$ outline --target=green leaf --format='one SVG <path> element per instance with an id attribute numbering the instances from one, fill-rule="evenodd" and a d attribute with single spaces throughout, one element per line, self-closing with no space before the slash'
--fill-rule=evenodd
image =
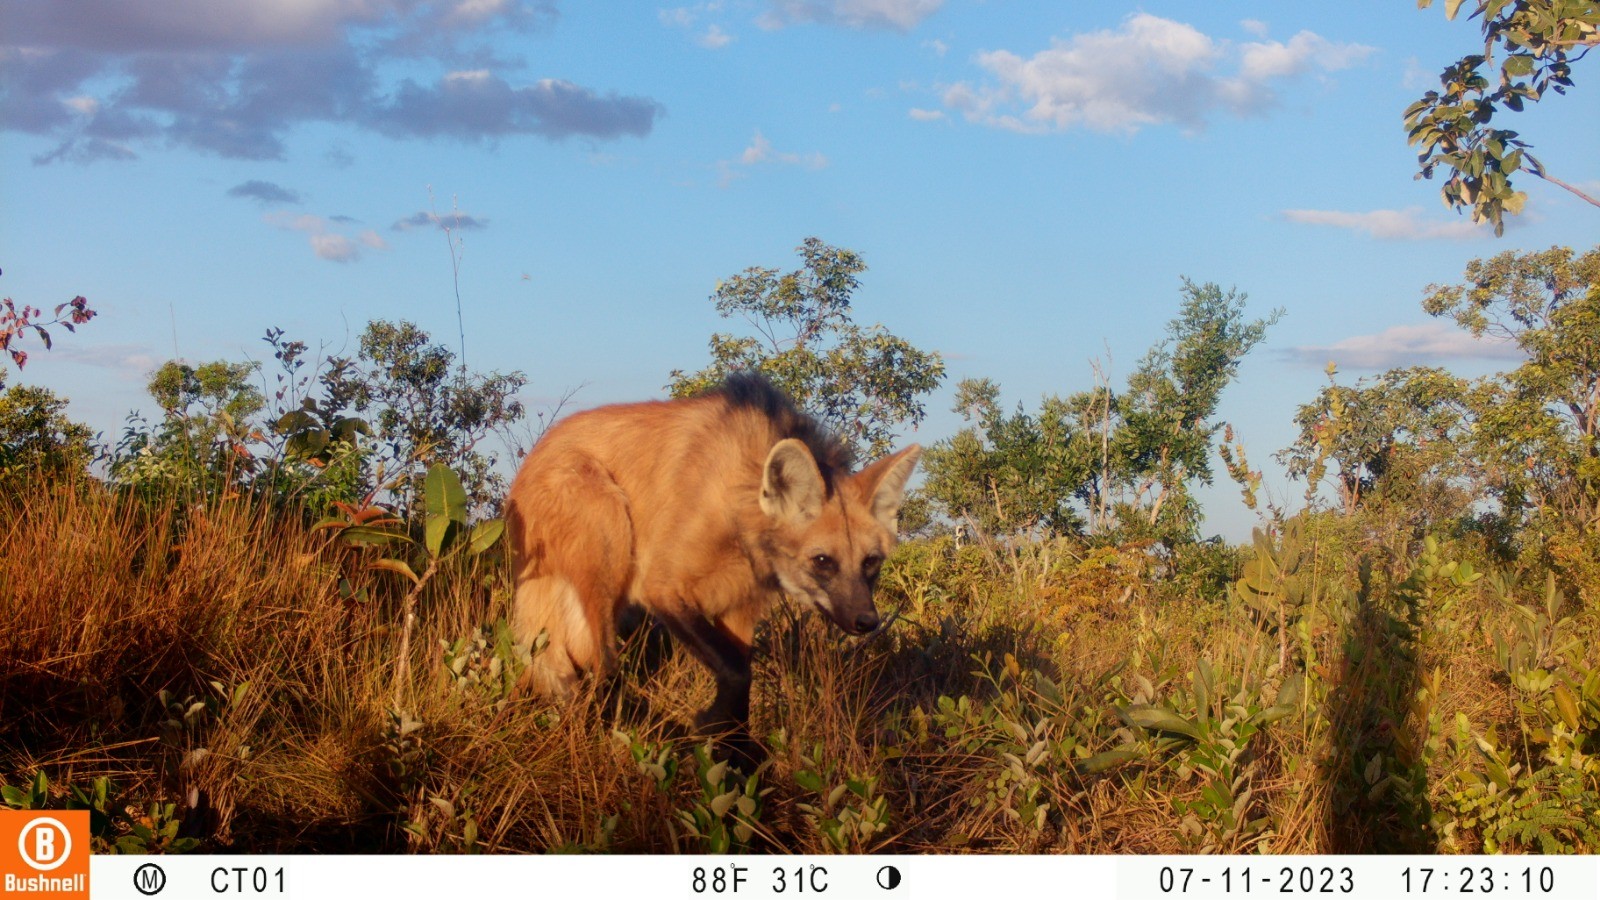
<path id="1" fill-rule="evenodd" d="M 348 542 L 378 546 L 402 542 L 410 542 L 410 538 L 402 533 L 372 526 L 364 526 L 358 525 L 345 528 L 340 532 L 340 536 Z"/>
<path id="2" fill-rule="evenodd" d="M 1304 677 L 1301 673 L 1295 673 L 1285 680 L 1279 691 L 1274 705 L 1294 707 L 1298 705 L 1302 693 Z"/>
<path id="3" fill-rule="evenodd" d="M 456 473 L 447 466 L 441 463 L 431 467 L 427 473 L 424 486 L 426 515 L 430 518 L 441 518 L 465 524 L 467 520 L 467 498 L 461 482 Z"/>
<path id="4" fill-rule="evenodd" d="M 1140 754 L 1136 751 L 1127 749 L 1117 749 L 1096 754 L 1079 761 L 1075 765 L 1079 771 L 1091 774 L 1097 774 L 1138 758 Z"/>
<path id="5" fill-rule="evenodd" d="M 1162 707 L 1150 705 L 1132 705 L 1121 710 L 1122 717 L 1130 723 L 1148 729 L 1184 735 L 1196 740 L 1200 739 L 1200 733 L 1195 724 Z"/>
<path id="6" fill-rule="evenodd" d="M 274 429 L 280 434 L 291 434 L 311 428 L 318 424 L 316 418 L 303 409 L 290 411 L 281 417 L 274 425 Z"/>
<path id="7" fill-rule="evenodd" d="M 325 450 L 329 442 L 329 433 L 319 428 L 299 432 L 290 437 L 284 446 L 285 454 L 289 459 L 303 459 L 317 456 Z"/>
<path id="8" fill-rule="evenodd" d="M 1445 0 L 1444 6 L 1447 19 L 1452 20 L 1456 17 L 1463 0 Z"/>
<path id="9" fill-rule="evenodd" d="M 503 519 L 490 519 L 479 523 L 473 530 L 470 539 L 468 552 L 472 555 L 478 555 L 492 547 L 501 537 L 505 528 L 505 523 Z"/>
<path id="10" fill-rule="evenodd" d="M 1297 707 L 1292 705 L 1278 704 L 1263 710 L 1255 717 L 1254 722 L 1258 725 L 1265 725 L 1273 723 L 1287 717 L 1297 711 Z"/>
<path id="11" fill-rule="evenodd" d="M 6 805 L 14 809 L 28 809 L 28 794 L 21 789 L 11 786 L 0 786 L 0 796 L 4 801 Z"/>
<path id="12" fill-rule="evenodd" d="M 430 515 L 427 519 L 425 525 L 425 547 L 430 556 L 437 558 L 442 555 L 451 542 L 450 538 L 454 532 L 458 523 L 446 517 Z"/>
<path id="13" fill-rule="evenodd" d="M 818 774 L 809 770 L 802 770 L 794 774 L 794 781 L 801 787 L 807 790 L 820 793 L 823 787 L 822 780 Z"/>
<path id="14" fill-rule="evenodd" d="M 355 443 L 356 434 L 372 435 L 371 427 L 365 420 L 355 417 L 343 417 L 333 425 L 332 431 L 335 440 L 346 443 Z"/>

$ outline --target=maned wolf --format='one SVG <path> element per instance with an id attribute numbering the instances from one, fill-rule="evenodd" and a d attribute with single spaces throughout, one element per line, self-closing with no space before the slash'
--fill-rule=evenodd
<path id="1" fill-rule="evenodd" d="M 511 487 L 506 512 L 517 582 L 512 625 L 525 645 L 545 631 L 549 643 L 524 676 L 526 685 L 545 695 L 565 696 L 582 673 L 607 670 L 614 661 L 618 617 L 632 605 L 653 614 L 716 677 L 716 701 L 696 720 L 702 729 L 731 731 L 731 749 L 743 762 L 754 758 L 747 728 L 753 634 L 759 620 L 780 593 L 819 610 L 847 634 L 868 634 L 881 624 L 871 596 L 881 565 L 896 543 L 898 514 L 905 486 L 922 450 L 914 444 L 851 475 L 848 449 L 759 375 L 739 374 L 715 390 L 691 399 L 610 406 L 576 414 L 550 429 L 524 461 Z"/>

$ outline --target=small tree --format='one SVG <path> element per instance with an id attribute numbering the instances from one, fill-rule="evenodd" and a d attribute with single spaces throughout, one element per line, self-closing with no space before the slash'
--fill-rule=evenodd
<path id="1" fill-rule="evenodd" d="M 1087 529 L 1098 534 L 1158 540 L 1170 550 L 1196 539 L 1199 516 L 1191 484 L 1211 482 L 1210 458 L 1221 423 L 1214 420 L 1223 390 L 1235 379 L 1241 359 L 1259 342 L 1280 313 L 1252 321 L 1245 319 L 1245 295 L 1185 280 L 1180 312 L 1168 325 L 1168 337 L 1148 353 L 1119 395 L 1099 376 L 1097 387 L 1062 398 L 1046 397 L 1037 415 L 1000 413 L 998 387 L 988 380 L 965 380 L 958 389 L 956 409 L 975 424 L 929 450 L 925 494 L 954 519 L 969 518 L 989 532 L 1042 530 L 1060 533 Z"/>
<path id="2" fill-rule="evenodd" d="M 498 455 L 483 445 L 489 435 L 521 420 L 526 410 L 516 394 L 527 382 L 522 372 L 477 374 L 458 367 L 455 354 L 412 323 L 377 320 L 367 324 L 355 360 L 333 359 L 322 381 L 327 397 L 321 405 L 323 417 L 335 422 L 350 408 L 368 418 L 381 449 L 382 484 L 392 489 L 398 506 L 412 513 L 420 512 L 422 479 L 431 466 L 441 463 L 460 473 L 468 499 L 473 506 L 497 507 L 505 491 L 505 478 L 496 469 Z"/>
<path id="3" fill-rule="evenodd" d="M 256 417 L 265 406 L 261 393 L 250 383 L 256 371 L 255 364 L 215 361 L 196 365 L 173 359 L 160 366 L 149 378 L 146 389 L 162 410 L 162 420 L 152 425 L 132 415 L 110 463 L 113 478 L 130 484 L 198 491 L 208 494 L 243 486 L 260 467 L 252 446 L 263 439 Z"/>
<path id="4" fill-rule="evenodd" d="M 1294 417 L 1300 431 L 1296 442 L 1278 455 L 1291 477 L 1308 480 L 1308 489 L 1313 495 L 1330 465 L 1345 516 L 1377 503 L 1406 508 L 1419 525 L 1463 514 L 1474 499 L 1467 487 L 1473 474 L 1468 443 L 1470 431 L 1469 383 L 1439 368 L 1394 369 L 1351 386 L 1329 384 L 1312 403 L 1301 406 Z"/>
<path id="5" fill-rule="evenodd" d="M 1185 277 L 1179 314 L 1168 325 L 1168 338 L 1148 353 L 1128 380 L 1128 387 L 1114 407 L 1120 420 L 1110 443 L 1110 453 L 1126 490 L 1121 524 L 1125 529 L 1141 518 L 1140 528 L 1169 546 L 1195 537 L 1199 512 L 1193 502 L 1191 484 L 1211 484 L 1210 458 L 1221 423 L 1213 420 L 1224 389 L 1235 379 L 1241 359 L 1263 339 L 1267 328 L 1281 316 L 1281 309 L 1265 319 L 1245 319 L 1245 295 L 1223 290 L 1215 284 L 1197 285 Z"/>
<path id="6" fill-rule="evenodd" d="M 93 459 L 92 433 L 87 426 L 70 420 L 64 413 L 68 401 L 41 387 L 18 385 L 0 392 L 0 483 L 10 480 L 34 480 L 82 474 Z"/>
<path id="7" fill-rule="evenodd" d="M 1082 492 L 1092 458 L 1086 445 L 1087 435 L 1074 425 L 1065 404 L 1055 398 L 1046 398 L 1037 416 L 1026 414 L 1020 407 L 1009 417 L 999 409 L 998 386 L 988 379 L 967 379 L 958 385 L 955 409 L 972 423 L 955 435 L 928 448 L 924 461 L 926 480 L 921 492 L 954 520 L 968 520 L 986 533 L 1076 533 L 1083 528 L 1083 518 L 1071 504 Z"/>
<path id="8" fill-rule="evenodd" d="M 1559 515 L 1577 527 L 1589 529 L 1600 523 L 1600 338 L 1600 246 L 1578 256 L 1570 248 L 1554 247 L 1546 251 L 1518 254 L 1510 251 L 1467 264 L 1464 284 L 1429 286 L 1423 306 L 1433 316 L 1449 316 L 1476 336 L 1489 335 L 1512 341 L 1527 354 L 1528 360 L 1504 376 L 1483 382 L 1474 393 L 1474 453 L 1491 474 L 1493 488 L 1510 514 L 1542 509 Z"/>
<path id="9" fill-rule="evenodd" d="M 808 237 L 799 249 L 804 267 L 788 273 L 755 266 L 718 284 L 712 299 L 722 317 L 744 316 L 756 335 L 713 334 L 710 341 L 711 364 L 693 374 L 674 369 L 668 389 L 673 397 L 693 396 L 715 386 L 735 370 L 760 371 L 857 449 L 875 457 L 891 450 L 895 428 L 916 425 L 925 417 L 923 398 L 939 385 L 945 370 L 938 353 L 921 351 L 878 325 L 863 328 L 851 320 L 851 299 L 867 266 L 856 253 Z"/>
<path id="10" fill-rule="evenodd" d="M 268 330 L 266 338 L 281 371 L 265 393 L 253 385 L 261 369 L 256 363 L 214 362 L 196 366 L 174 360 L 162 366 L 150 379 L 149 390 L 164 414 L 154 427 L 135 416 L 116 452 L 111 474 L 124 482 L 213 488 L 248 488 L 280 500 L 296 499 L 320 511 L 335 502 L 382 495 L 410 517 L 421 512 L 423 475 L 440 463 L 461 471 L 469 503 L 479 508 L 496 509 L 506 487 L 494 452 L 484 448 L 485 437 L 520 420 L 524 408 L 515 393 L 527 382 L 521 372 L 480 374 L 460 370 L 454 354 L 412 323 L 375 321 L 366 326 L 356 358 L 333 357 L 305 372 L 305 343 L 285 339 L 279 329 Z"/>

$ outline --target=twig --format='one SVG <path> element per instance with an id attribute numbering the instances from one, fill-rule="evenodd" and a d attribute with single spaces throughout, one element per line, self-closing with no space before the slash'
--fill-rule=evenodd
<path id="1" fill-rule="evenodd" d="M 394 690 L 394 705 L 398 710 L 402 698 L 403 688 L 409 674 L 410 662 L 410 642 L 416 619 L 415 606 L 422 590 L 437 570 L 438 563 L 437 559 L 430 559 L 429 565 L 405 598 L 405 615 Z"/>
<path id="2" fill-rule="evenodd" d="M 1592 205 L 1600 207 L 1600 201 L 1575 187 L 1542 171 L 1542 167 L 1537 170 L 1529 169 L 1533 174 L 1559 187 L 1563 188 Z"/>

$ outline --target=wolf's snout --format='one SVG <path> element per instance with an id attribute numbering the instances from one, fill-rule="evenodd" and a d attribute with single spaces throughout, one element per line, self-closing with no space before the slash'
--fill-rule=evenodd
<path id="1" fill-rule="evenodd" d="M 862 635 L 866 634 L 876 629 L 880 623 L 880 617 L 874 612 L 867 612 L 857 615 L 855 622 L 855 632 Z"/>

